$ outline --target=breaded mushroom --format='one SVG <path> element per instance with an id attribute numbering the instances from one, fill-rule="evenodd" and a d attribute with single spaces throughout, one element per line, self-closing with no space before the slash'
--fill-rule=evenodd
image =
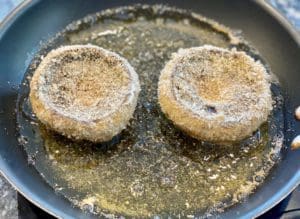
<path id="1" fill-rule="evenodd" d="M 201 140 L 220 143 L 230 143 L 239 141 L 251 135 L 263 123 L 267 120 L 269 114 L 272 109 L 272 99 L 270 87 L 270 77 L 265 68 L 259 61 L 256 61 L 244 52 L 234 50 L 229 50 L 208 45 L 205 46 L 179 50 L 166 65 L 162 71 L 160 76 L 158 89 L 159 101 L 162 110 L 165 114 L 175 125 L 194 138 Z"/>
<path id="2" fill-rule="evenodd" d="M 30 99 L 33 111 L 39 120 L 49 128 L 54 130 L 69 138 L 80 140 L 87 140 L 95 142 L 102 142 L 110 140 L 124 129 L 132 116 L 135 109 L 140 88 L 138 77 L 135 71 L 126 60 L 117 54 L 96 46 L 88 45 L 74 45 L 72 46 L 65 46 L 52 51 L 43 59 L 33 75 L 30 85 Z"/>

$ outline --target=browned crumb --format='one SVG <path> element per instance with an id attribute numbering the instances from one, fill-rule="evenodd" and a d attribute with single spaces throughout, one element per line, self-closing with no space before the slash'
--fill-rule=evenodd
<path id="1" fill-rule="evenodd" d="M 300 135 L 299 135 L 297 136 L 293 139 L 293 140 L 291 144 L 291 149 L 294 150 L 299 149 L 300 147 Z"/>
<path id="2" fill-rule="evenodd" d="M 300 106 L 296 108 L 295 112 L 295 116 L 297 120 L 300 120 Z"/>

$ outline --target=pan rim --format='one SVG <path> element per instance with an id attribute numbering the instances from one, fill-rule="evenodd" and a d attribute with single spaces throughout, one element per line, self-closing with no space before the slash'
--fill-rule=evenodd
<path id="1" fill-rule="evenodd" d="M 25 0 L 18 5 L 7 15 L 4 18 L 0 23 L 0 40 L 4 34 L 9 27 L 22 13 L 26 11 L 27 8 L 33 5 L 33 4 L 38 2 L 38 0 Z"/>
<path id="2" fill-rule="evenodd" d="M 3 166 L 4 165 L 0 165 L 0 174 L 12 185 L 12 187 L 24 197 L 36 206 L 51 215 L 57 218 L 61 219 L 63 218 L 57 211 L 53 209 L 47 208 L 44 201 L 40 200 L 36 200 L 36 198 L 37 197 L 32 195 L 32 191 L 28 191 L 26 192 L 21 189 L 19 185 L 17 185 L 12 178 L 14 177 L 4 171 Z M 39 0 L 25 0 L 21 3 L 10 12 L 0 23 L 0 40 L 1 40 L 3 36 L 16 19 L 20 16 L 29 8 L 35 4 L 39 2 Z M 0 155 L 0 164 L 4 162 L 2 157 Z M 31 198 L 31 197 L 35 197 L 35 198 Z"/>
<path id="3" fill-rule="evenodd" d="M 23 191 L 20 185 L 13 180 L 14 176 L 12 174 L 5 172 L 2 165 L 0 165 L 0 172 L 5 179 L 21 194 L 27 199 L 38 207 L 47 212 L 53 216 L 57 218 L 66 218 L 61 211 L 51 208 L 52 209 L 47 208 L 47 202 L 38 198 L 34 195 L 32 191 Z M 263 0 L 251 0 L 260 8 L 261 8 L 281 25 L 293 39 L 297 44 L 300 48 L 300 34 L 290 22 L 276 9 L 270 4 Z M 248 218 L 255 218 L 265 213 L 284 199 L 297 187 L 300 185 L 300 169 L 294 176 L 293 176 L 289 182 L 290 185 L 283 187 L 287 189 L 280 191 L 284 194 L 276 194 L 279 198 L 273 198 L 264 204 L 266 207 L 261 206 L 254 211 L 250 212 L 243 217 Z M 29 8 L 41 0 L 25 0 L 21 3 L 6 16 L 0 24 L 0 40 L 13 23 L 19 17 Z M 0 164 L 5 162 L 0 155 Z M 260 208 L 263 210 L 258 210 Z"/>

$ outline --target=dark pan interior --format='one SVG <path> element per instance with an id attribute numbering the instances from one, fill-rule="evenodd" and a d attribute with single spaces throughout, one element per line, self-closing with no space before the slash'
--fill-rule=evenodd
<path id="1" fill-rule="evenodd" d="M 284 155 L 282 161 L 273 170 L 263 185 L 244 202 L 228 209 L 228 210 L 219 216 L 223 218 L 249 218 L 259 215 L 277 203 L 296 187 L 300 180 L 300 151 L 291 151 L 289 147 L 290 142 L 295 135 L 300 132 L 300 123 L 293 118 L 293 109 L 300 104 L 300 96 L 296 86 L 300 84 L 300 44 L 300 37 L 296 39 L 289 28 L 279 15 L 262 7 L 263 3 L 258 4 L 254 1 L 226 0 L 195 1 L 189 0 L 182 1 L 178 0 L 145 1 L 131 0 L 118 1 L 114 0 L 86 0 L 44 0 L 42 1 L 28 1 L 9 19 L 2 24 L 0 32 L 0 169 L 13 185 L 29 199 L 39 206 L 55 215 L 64 218 L 79 218 L 94 217 L 85 214 L 78 209 L 71 206 L 70 202 L 53 192 L 52 188 L 45 183 L 34 168 L 28 164 L 27 159 L 22 147 L 18 145 L 16 134 L 15 110 L 18 86 L 35 52 L 39 50 L 40 45 L 69 23 L 86 15 L 107 8 L 138 3 L 156 4 L 160 3 L 192 10 L 235 29 L 243 30 L 243 36 L 258 49 L 261 54 L 271 66 L 272 70 L 278 77 L 286 95 L 285 125 L 286 133 Z"/>

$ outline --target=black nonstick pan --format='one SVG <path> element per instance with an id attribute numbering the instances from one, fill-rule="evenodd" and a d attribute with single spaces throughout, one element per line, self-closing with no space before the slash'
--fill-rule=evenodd
<path id="1" fill-rule="evenodd" d="M 91 13 L 114 7 L 130 5 L 138 3 L 147 4 L 164 4 L 190 10 L 208 17 L 235 29 L 242 30 L 244 38 L 255 46 L 270 66 L 274 74 L 279 78 L 285 98 L 284 109 L 284 147 L 282 151 L 282 159 L 273 169 L 261 186 L 243 202 L 229 208 L 224 212 L 219 214 L 219 218 L 253 218 L 262 214 L 277 204 L 298 186 L 300 182 L 300 151 L 290 149 L 290 144 L 294 137 L 300 133 L 300 124 L 294 117 L 293 113 L 295 108 L 300 105 L 300 93 L 298 87 L 300 83 L 300 36 L 283 17 L 264 1 L 216 0 L 205 1 L 153 0 L 146 1 L 130 0 L 119 1 L 113 0 L 74 0 L 70 1 L 66 0 L 28 0 L 19 6 L 0 26 L 0 171 L 18 191 L 28 199 L 38 206 L 51 214 L 60 218 L 92 218 L 96 216 L 85 213 L 73 205 L 61 195 L 57 194 L 43 179 L 32 165 L 28 163 L 28 158 L 22 147 L 19 145 L 15 112 L 19 85 L 32 59 L 32 55 L 38 51 L 43 43 L 52 37 L 69 23 Z"/>

